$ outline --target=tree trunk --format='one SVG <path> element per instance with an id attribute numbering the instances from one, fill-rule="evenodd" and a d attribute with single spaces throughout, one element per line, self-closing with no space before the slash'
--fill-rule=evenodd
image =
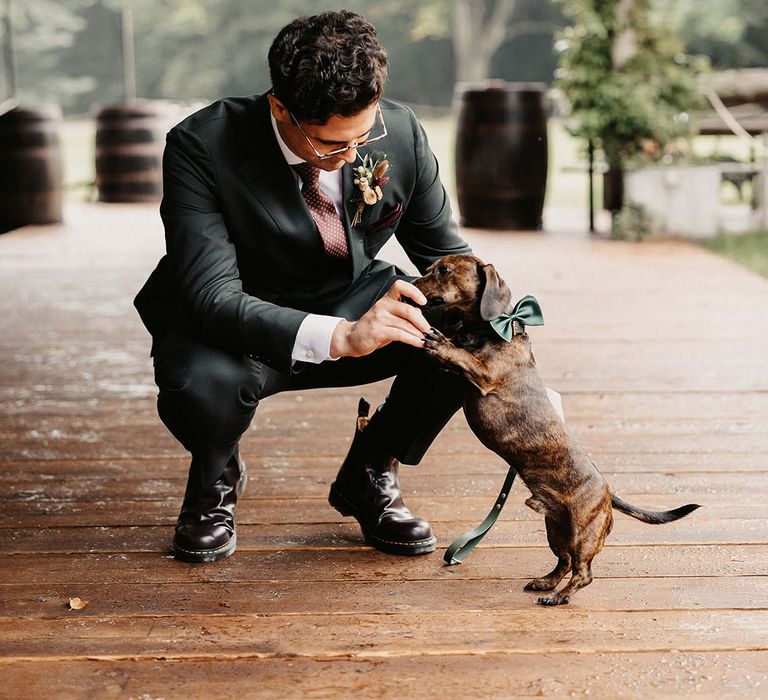
<path id="1" fill-rule="evenodd" d="M 490 4 L 484 0 L 454 0 L 454 14 L 453 41 L 456 64 L 457 82 L 476 82 L 490 78 L 490 66 L 493 56 L 508 36 L 508 23 L 517 5 L 518 0 L 491 0 Z"/>
<path id="2" fill-rule="evenodd" d="M 637 52 L 637 39 L 634 29 L 631 25 L 630 20 L 633 8 L 635 4 L 636 0 L 619 0 L 616 9 L 616 16 L 618 31 L 614 37 L 612 51 L 612 65 L 614 69 L 620 68 L 624 63 L 632 58 Z"/>
<path id="3" fill-rule="evenodd" d="M 616 31 L 612 38 L 612 49 L 611 53 L 612 69 L 616 71 L 637 54 L 638 48 L 636 34 L 631 22 L 633 10 L 636 4 L 636 0 L 618 0 L 615 11 Z M 613 153 L 604 145 L 605 154 L 609 165 L 608 169 L 604 174 L 603 206 L 612 213 L 614 221 L 617 214 L 622 210 L 624 203 L 624 169 L 620 158 L 617 153 Z"/>
<path id="4" fill-rule="evenodd" d="M 11 0 L 5 0 L 4 5 L 3 23 L 4 29 L 4 56 L 6 79 L 9 95 L 12 99 L 17 97 L 17 76 L 13 38 L 12 5 Z"/>
<path id="5" fill-rule="evenodd" d="M 604 174 L 603 179 L 603 208 L 609 211 L 613 214 L 617 214 L 623 207 L 624 195 L 624 171 L 622 165 L 611 165 Z"/>
<path id="6" fill-rule="evenodd" d="M 129 104 L 135 101 L 137 96 L 136 83 L 134 35 L 133 9 L 130 0 L 123 0 L 120 10 L 121 40 L 123 77 L 123 88 L 125 103 Z"/>

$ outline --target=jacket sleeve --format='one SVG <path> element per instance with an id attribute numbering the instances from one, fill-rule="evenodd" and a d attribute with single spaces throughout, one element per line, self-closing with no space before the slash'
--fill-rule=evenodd
<path id="1" fill-rule="evenodd" d="M 425 132 L 413 113 L 409 110 L 413 132 L 416 180 L 414 189 L 396 233 L 396 237 L 403 247 L 409 258 L 422 274 L 434 262 L 446 255 L 453 254 L 471 253 L 471 247 L 459 236 L 457 223 L 452 215 L 450 201 L 439 177 L 439 167 L 436 159 L 429 146 Z"/>
<path id="2" fill-rule="evenodd" d="M 163 198 L 160 210 L 165 229 L 167 256 L 177 291 L 183 305 L 192 316 L 202 338 L 214 345 L 258 356 L 276 369 L 287 370 L 291 367 L 291 354 L 298 329 L 307 313 L 278 306 L 245 293 L 240 278 L 235 247 L 230 239 L 218 202 L 215 166 L 203 141 L 196 133 L 177 126 L 168 135 L 163 160 Z"/>

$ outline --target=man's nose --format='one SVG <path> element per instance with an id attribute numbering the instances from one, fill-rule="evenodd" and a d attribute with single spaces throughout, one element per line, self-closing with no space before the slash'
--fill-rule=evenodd
<path id="1" fill-rule="evenodd" d="M 346 151 L 340 155 L 343 160 L 349 164 L 353 164 L 357 159 L 357 146 L 351 147 Z"/>

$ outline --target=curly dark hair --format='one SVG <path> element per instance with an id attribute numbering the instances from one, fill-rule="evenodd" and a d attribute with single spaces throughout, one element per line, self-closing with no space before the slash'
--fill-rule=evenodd
<path id="1" fill-rule="evenodd" d="M 323 125 L 332 115 L 349 116 L 356 115 L 381 97 L 387 75 L 387 54 L 377 39 L 375 28 L 361 16 L 349 11 L 341 10 L 297 18 L 281 30 L 270 47 L 268 58 L 273 92 L 298 120 Z"/>

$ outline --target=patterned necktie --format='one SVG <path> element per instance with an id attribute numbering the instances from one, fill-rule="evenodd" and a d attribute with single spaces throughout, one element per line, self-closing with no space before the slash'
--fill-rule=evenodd
<path id="1" fill-rule="evenodd" d="M 319 186 L 320 169 L 306 162 L 292 166 L 303 182 L 302 194 L 319 231 L 326 253 L 332 257 L 342 259 L 348 257 L 348 248 L 343 224 L 330 197 L 323 192 Z"/>

